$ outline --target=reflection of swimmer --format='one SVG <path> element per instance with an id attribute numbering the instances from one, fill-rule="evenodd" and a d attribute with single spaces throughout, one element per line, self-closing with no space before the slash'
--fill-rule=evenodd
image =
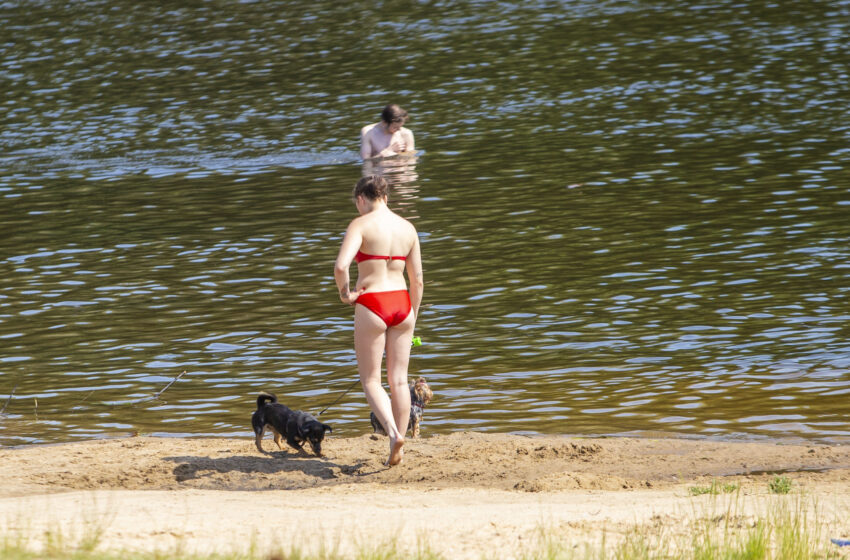
<path id="1" fill-rule="evenodd" d="M 419 218 L 415 206 L 415 202 L 418 197 L 419 187 L 416 183 L 418 177 L 416 170 L 417 157 L 412 157 L 381 159 L 368 159 L 363 161 L 362 172 L 364 177 L 371 176 L 380 176 L 391 186 L 396 196 L 396 211 L 409 220 Z"/>
<path id="2" fill-rule="evenodd" d="M 364 160 L 362 168 L 362 176 L 379 175 L 384 177 L 391 186 L 412 182 L 418 179 L 416 172 L 416 164 L 419 158 L 414 157 L 387 159 L 376 159 Z"/>
<path id="3" fill-rule="evenodd" d="M 407 119 L 408 113 L 395 104 L 388 104 L 381 113 L 381 122 L 365 126 L 361 130 L 361 148 L 360 152 L 363 159 L 388 157 L 415 152 L 415 147 L 413 133 L 403 126 Z"/>

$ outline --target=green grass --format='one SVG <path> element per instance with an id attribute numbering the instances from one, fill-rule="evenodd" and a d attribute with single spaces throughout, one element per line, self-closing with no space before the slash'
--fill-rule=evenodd
<path id="1" fill-rule="evenodd" d="M 809 560 L 841 557 L 838 549 L 831 544 L 825 530 L 825 521 L 819 518 L 817 503 L 808 501 L 801 493 L 791 500 L 768 499 L 765 503 L 767 508 L 762 514 L 755 516 L 745 514 L 740 494 L 730 500 L 716 504 L 714 511 L 708 511 L 696 519 L 692 526 L 690 543 L 678 547 L 679 551 L 674 554 L 662 554 L 652 558 L 669 558 L 686 560 Z"/>
<path id="2" fill-rule="evenodd" d="M 739 489 L 723 491 L 723 485 L 714 485 L 714 491 L 696 493 L 717 495 L 709 504 L 694 501 L 695 512 L 681 524 L 670 522 L 658 524 L 637 525 L 615 540 L 603 535 L 602 541 L 594 546 L 585 544 L 577 546 L 568 539 L 560 537 L 555 530 L 546 531 L 537 547 L 518 557 L 524 560 L 816 560 L 848 557 L 839 548 L 830 543 L 825 521 L 821 519 L 817 505 L 800 494 L 790 498 L 767 497 L 761 503 L 760 514 L 746 513 L 743 502 L 744 498 L 740 492 L 725 496 Z M 487 558 L 499 557 L 483 555 Z"/>
<path id="3" fill-rule="evenodd" d="M 442 560 L 446 558 L 431 551 L 426 543 L 420 543 L 417 549 L 411 551 L 390 542 L 370 547 L 363 547 L 353 555 L 346 555 L 333 551 L 323 551 L 308 554 L 295 549 L 288 551 L 274 551 L 262 554 L 252 550 L 245 553 L 195 554 L 182 552 L 178 549 L 162 551 L 98 551 L 96 541 L 100 535 L 99 531 L 91 536 L 84 536 L 75 547 L 64 536 L 53 531 L 45 532 L 40 546 L 30 547 L 21 539 L 10 538 L 0 539 L 0 559 L 5 560 Z"/>
<path id="4" fill-rule="evenodd" d="M 87 551 L 69 548 L 60 550 L 55 548 L 36 551 L 18 547 L 0 547 L 0 557 L 4 560 L 341 560 L 345 559 L 364 560 L 441 560 L 445 557 L 430 553 L 419 554 L 399 551 L 379 550 L 362 550 L 354 556 L 346 556 L 335 553 L 303 554 L 297 551 L 287 553 L 253 554 L 239 554 L 241 553 L 201 555 L 162 551 L 158 552 L 148 552 L 116 551 L 110 552 Z"/>
<path id="5" fill-rule="evenodd" d="M 788 498 L 769 495 L 752 498 L 718 484 L 709 487 L 712 498 L 708 503 L 703 500 L 692 501 L 693 513 L 685 518 L 635 525 L 624 532 L 597 530 L 580 536 L 557 527 L 542 527 L 534 534 L 527 535 L 522 548 L 515 550 L 481 550 L 480 559 L 499 559 L 508 556 L 525 560 L 815 560 L 846 557 L 845 553 L 830 543 L 825 521 L 821 518 L 817 505 L 800 494 Z M 413 549 L 400 545 L 398 541 L 390 541 L 374 546 L 361 546 L 354 554 L 343 554 L 334 549 L 305 553 L 297 549 L 261 553 L 254 546 L 246 553 L 212 554 L 189 554 L 179 547 L 173 550 L 156 552 L 102 551 L 98 549 L 103 531 L 95 527 L 74 542 L 57 531 L 47 531 L 36 543 L 12 536 L 0 536 L 0 559 L 5 560 L 454 560 L 434 551 L 428 542 L 418 542 Z M 744 508 L 744 499 L 758 499 L 754 507 Z"/>
<path id="6" fill-rule="evenodd" d="M 769 491 L 774 494 L 787 494 L 791 491 L 792 487 L 792 481 L 786 476 L 775 475 L 771 481 L 768 484 Z"/>
<path id="7" fill-rule="evenodd" d="M 702 486 L 690 487 L 689 490 L 690 495 L 695 496 L 708 494 L 715 495 L 735 492 L 739 490 L 739 485 L 735 483 L 719 483 L 715 478 L 709 486 Z"/>
<path id="8" fill-rule="evenodd" d="M 65 550 L 61 551 L 55 550 L 38 552 L 12 548 L 0 548 L 0 557 L 4 560 L 349 560 L 442 560 L 446 557 L 430 553 L 422 555 L 391 551 L 362 551 L 353 556 L 345 556 L 336 554 L 328 555 L 309 555 L 296 552 L 286 553 L 275 553 L 264 555 L 224 554 L 206 555 L 191 555 L 167 552 L 148 553 L 128 552 L 105 552 Z"/>

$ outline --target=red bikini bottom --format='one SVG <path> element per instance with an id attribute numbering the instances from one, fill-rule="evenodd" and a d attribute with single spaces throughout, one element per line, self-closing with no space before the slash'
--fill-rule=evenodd
<path id="1" fill-rule="evenodd" d="M 407 290 L 393 290 L 395 291 L 372 292 L 367 292 L 360 295 L 354 303 L 362 305 L 377 315 L 384 321 L 388 328 L 397 325 L 405 320 L 410 313 L 412 307 L 409 294 Z"/>

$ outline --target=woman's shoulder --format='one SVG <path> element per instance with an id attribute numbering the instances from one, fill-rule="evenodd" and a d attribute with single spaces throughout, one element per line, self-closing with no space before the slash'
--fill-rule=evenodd
<path id="1" fill-rule="evenodd" d="M 397 221 L 398 227 L 407 233 L 411 233 L 416 234 L 416 229 L 412 222 L 397 214 L 393 211 L 393 215 Z"/>
<path id="2" fill-rule="evenodd" d="M 412 223 L 392 210 L 387 208 L 388 212 L 377 214 L 366 214 L 354 220 L 361 220 L 362 227 L 370 228 L 374 227 L 378 230 L 388 233 L 392 233 L 396 234 L 413 232 L 415 234 L 416 230 Z"/>
<path id="3" fill-rule="evenodd" d="M 351 232 L 362 232 L 364 225 L 368 222 L 363 219 L 367 216 L 357 216 L 351 220 L 346 231 Z"/>

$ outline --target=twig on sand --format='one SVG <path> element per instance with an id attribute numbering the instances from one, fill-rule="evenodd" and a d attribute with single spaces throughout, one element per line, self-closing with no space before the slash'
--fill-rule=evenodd
<path id="1" fill-rule="evenodd" d="M 16 384 L 12 390 L 9 396 L 2 409 L 0 409 L 0 415 L 5 414 L 6 409 L 14 394 L 16 390 L 18 385 Z"/>

